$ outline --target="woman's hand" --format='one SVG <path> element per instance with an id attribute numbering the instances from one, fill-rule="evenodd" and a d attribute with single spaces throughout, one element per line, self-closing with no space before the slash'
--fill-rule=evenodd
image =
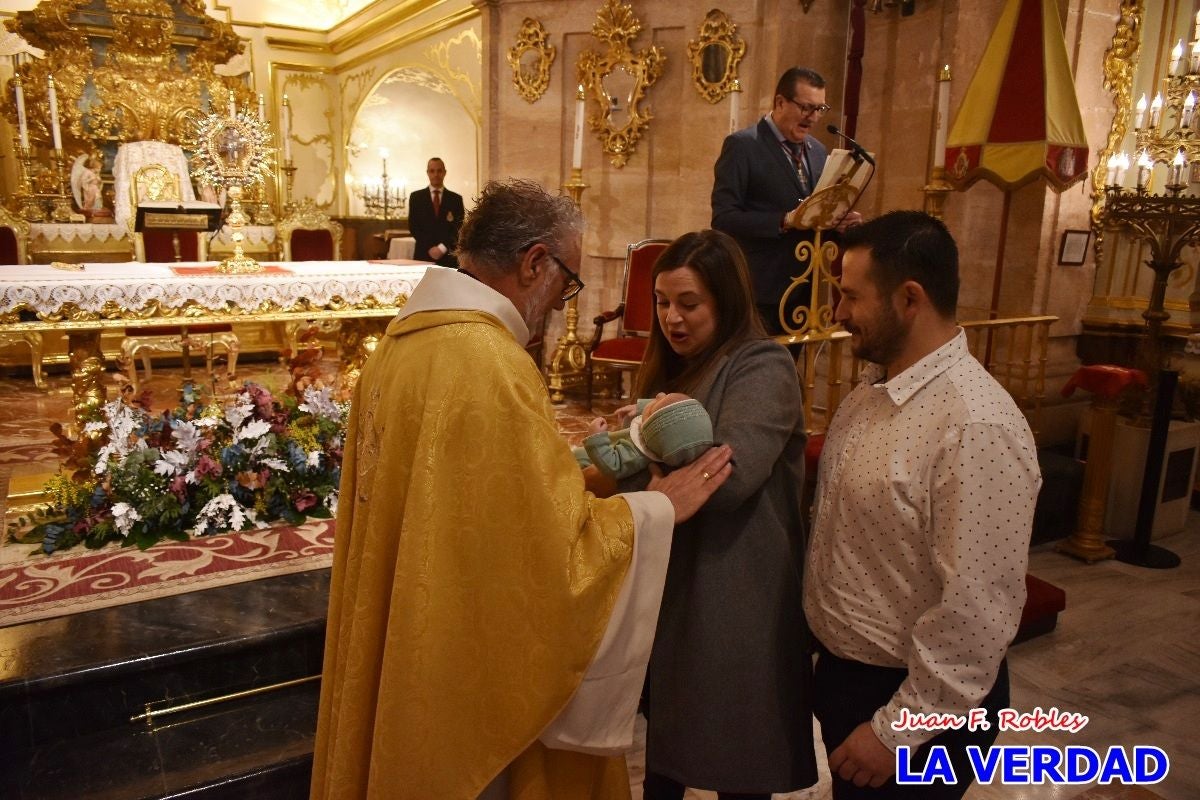
<path id="1" fill-rule="evenodd" d="M 650 464 L 652 477 L 646 489 L 661 492 L 670 499 L 675 509 L 675 525 L 679 524 L 691 518 L 729 477 L 732 471 L 732 450 L 727 444 L 711 448 L 690 464 L 664 476 L 657 464 Z"/>
<path id="2" fill-rule="evenodd" d="M 630 404 L 616 409 L 615 414 L 618 428 L 627 428 L 637 414 L 637 408 L 636 404 Z"/>

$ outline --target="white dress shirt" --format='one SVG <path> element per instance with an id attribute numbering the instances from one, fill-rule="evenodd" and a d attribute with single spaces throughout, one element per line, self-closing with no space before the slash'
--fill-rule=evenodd
<path id="1" fill-rule="evenodd" d="M 890 725 L 905 707 L 911 712 L 963 714 L 978 705 L 993 685 L 1001 661 L 1016 631 L 1025 600 L 1025 577 L 1035 500 L 1041 483 L 1033 433 L 1012 398 L 969 352 L 962 329 L 954 339 L 882 384 L 883 370 L 874 364 L 863 371 L 863 380 L 839 407 L 830 425 L 821 456 L 812 538 L 804 576 L 804 608 L 813 633 L 833 654 L 872 665 L 907 669 L 909 673 L 889 703 L 874 714 L 871 728 L 887 747 L 916 746 L 935 735 L 932 731 L 894 731 Z"/>

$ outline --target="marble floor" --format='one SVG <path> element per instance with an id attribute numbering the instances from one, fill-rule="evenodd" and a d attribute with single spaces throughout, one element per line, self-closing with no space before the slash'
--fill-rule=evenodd
<path id="1" fill-rule="evenodd" d="M 1031 553 L 1030 572 L 1066 590 L 1068 603 L 1054 632 L 1013 647 L 1009 657 L 1012 679 L 1012 706 L 1021 711 L 1051 707 L 1087 714 L 1090 723 L 1079 733 L 1001 733 L 1001 744 L 1087 745 L 1102 753 L 1110 746 L 1158 745 L 1171 759 L 1169 776 L 1153 787 L 972 786 L 967 800 L 1154 800 L 1193 800 L 1200 797 L 1200 739 L 1189 728 L 1200 716 L 1200 514 L 1192 513 L 1187 529 L 1155 542 L 1183 557 L 1180 568 L 1159 571 L 1108 561 L 1089 566 L 1055 553 L 1051 545 L 1038 545 Z M 0 378 L 0 497 L 6 497 L 10 476 L 54 464 L 49 423 L 64 419 L 72 399 L 66 375 L 50 375 L 47 392 L 37 391 L 27 377 Z M 287 373 L 274 362 L 239 363 L 240 378 L 254 380 L 277 392 L 287 384 Z M 173 405 L 179 371 L 157 368 L 148 384 L 160 409 Z M 560 407 L 558 421 L 572 444 L 582 438 L 589 414 L 577 404 Z M 803 791 L 777 796 L 777 800 L 806 800 L 830 797 L 827 771 L 818 785 Z M 644 754 L 639 750 L 630 757 L 631 782 L 638 800 Z M 691 800 L 714 800 L 713 793 L 689 791 Z M 120 379 L 111 371 L 107 376 L 112 395 Z M 601 403 L 597 411 L 610 412 L 616 404 Z"/>

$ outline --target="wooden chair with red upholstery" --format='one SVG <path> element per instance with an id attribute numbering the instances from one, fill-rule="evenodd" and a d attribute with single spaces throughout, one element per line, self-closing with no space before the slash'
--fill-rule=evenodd
<path id="1" fill-rule="evenodd" d="M 27 251 L 31 229 L 28 222 L 12 214 L 4 207 L 0 205 L 0 265 L 11 266 L 28 264 Z M 25 332 L 21 333 L 0 333 L 0 347 L 12 344 L 22 344 L 30 346 L 32 374 L 35 384 L 39 389 L 45 389 L 45 377 L 42 367 L 42 335 L 37 332 Z"/>
<path id="2" fill-rule="evenodd" d="M 230 324 L 205 324 L 192 326 L 168 325 L 138 328 L 122 340 L 120 361 L 123 370 L 136 391 L 141 386 L 136 361 L 141 358 L 146 379 L 152 376 L 150 353 L 180 353 L 182 361 L 184 379 L 190 378 L 190 353 L 193 348 L 204 349 L 207 373 L 212 374 L 215 348 L 219 346 L 225 348 L 227 359 L 227 376 L 232 380 L 240 347 L 239 341 Z M 135 214 L 129 218 L 136 260 L 151 263 L 197 262 L 207 260 L 207 233 L 183 230 L 158 230 L 132 231 L 138 205 L 144 202 L 158 203 L 183 200 L 179 176 L 163 164 L 148 164 L 136 169 L 130 180 L 131 206 Z"/>
<path id="3" fill-rule="evenodd" d="M 655 318 L 652 271 L 658 257 L 671 241 L 663 239 L 647 239 L 628 246 L 621 303 L 613 310 L 603 312 L 594 319 L 596 329 L 590 344 L 586 378 L 587 402 L 591 408 L 596 368 L 635 371 L 642 362 Z M 619 321 L 616 337 L 602 339 L 605 325 L 614 321 Z"/>
<path id="4" fill-rule="evenodd" d="M 343 225 L 332 219 L 309 198 L 305 198 L 283 219 L 275 225 L 283 261 L 340 261 Z M 311 329 L 327 334 L 335 331 L 340 323 L 336 320 L 329 320 L 318 323 L 310 321 L 291 321 L 281 324 L 281 338 L 292 355 L 296 354 L 300 348 L 302 334 Z M 305 336 L 308 341 L 314 343 L 318 341 L 316 336 Z"/>

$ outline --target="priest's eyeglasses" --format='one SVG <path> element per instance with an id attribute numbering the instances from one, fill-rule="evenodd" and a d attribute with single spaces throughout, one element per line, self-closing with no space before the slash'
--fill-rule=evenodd
<path id="1" fill-rule="evenodd" d="M 560 298 L 564 303 L 575 297 L 584 287 L 584 283 L 578 274 L 573 271 L 563 262 L 557 257 L 550 253 L 546 254 L 568 275 L 568 280 Z"/>
<path id="2" fill-rule="evenodd" d="M 831 110 L 831 106 L 824 104 L 817 105 L 806 103 L 802 103 L 794 99 L 785 97 L 787 101 L 795 105 L 801 112 L 803 116 L 808 116 L 815 113 L 818 117 L 821 117 Z"/>

